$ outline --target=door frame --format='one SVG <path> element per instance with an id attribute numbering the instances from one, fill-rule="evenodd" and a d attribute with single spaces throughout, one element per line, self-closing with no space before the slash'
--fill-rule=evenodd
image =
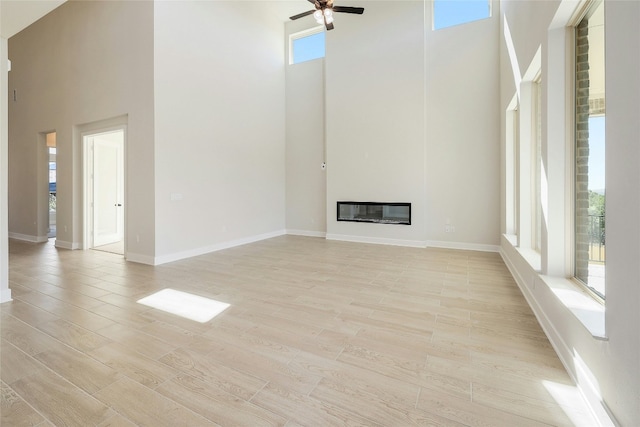
<path id="1" fill-rule="evenodd" d="M 37 157 L 36 161 L 37 167 L 37 171 L 36 175 L 37 179 L 36 189 L 37 201 L 37 212 L 36 221 L 37 223 L 36 234 L 34 242 L 43 243 L 48 241 L 49 227 L 49 154 L 46 144 L 46 135 L 58 132 L 55 130 L 49 130 L 51 131 L 39 132 L 37 139 Z"/>
<path id="2" fill-rule="evenodd" d="M 123 228 L 124 254 L 126 258 L 127 248 L 127 210 L 128 206 L 127 199 L 127 126 L 126 122 L 107 126 L 99 126 L 93 127 L 80 133 L 80 143 L 82 151 L 83 177 L 83 201 L 82 208 L 83 212 L 82 216 L 83 220 L 83 239 L 82 247 L 84 250 L 93 248 L 93 239 L 92 226 L 93 218 L 91 204 L 93 189 L 91 183 L 91 176 L 92 171 L 91 166 L 93 162 L 91 152 L 88 148 L 88 139 L 95 136 L 119 131 L 123 131 L 123 180 L 124 188 L 123 201 L 124 199 L 123 214 L 124 221 Z"/>

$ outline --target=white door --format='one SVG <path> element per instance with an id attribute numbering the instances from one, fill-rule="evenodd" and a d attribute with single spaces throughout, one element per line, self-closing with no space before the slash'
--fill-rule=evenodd
<path id="1" fill-rule="evenodd" d="M 123 138 L 95 136 L 93 140 L 93 246 L 100 246 L 119 242 L 123 239 L 124 231 L 124 175 Z"/>

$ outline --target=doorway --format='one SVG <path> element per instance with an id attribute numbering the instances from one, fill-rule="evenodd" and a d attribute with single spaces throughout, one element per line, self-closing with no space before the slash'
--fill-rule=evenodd
<path id="1" fill-rule="evenodd" d="M 56 238 L 57 203 L 57 151 L 56 132 L 50 132 L 45 135 L 46 148 L 47 152 L 48 182 L 48 201 L 47 205 L 48 209 L 48 217 L 47 238 Z"/>
<path id="2" fill-rule="evenodd" d="M 124 231 L 125 227 L 124 196 L 125 183 L 124 160 L 125 128 L 120 128 L 96 133 L 83 134 L 83 143 L 85 155 L 85 186 L 85 248 L 99 250 L 124 255 L 125 251 Z"/>

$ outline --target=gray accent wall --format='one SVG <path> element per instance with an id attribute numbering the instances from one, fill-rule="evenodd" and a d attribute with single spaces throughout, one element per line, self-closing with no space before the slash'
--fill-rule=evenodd
<path id="1" fill-rule="evenodd" d="M 39 170 L 44 163 L 37 161 L 43 144 L 42 133 L 57 131 L 57 191 L 57 246 L 69 248 L 82 247 L 83 225 L 82 151 L 80 131 L 91 124 L 123 116 L 128 123 L 128 140 L 125 148 L 127 184 L 126 193 L 127 250 L 134 256 L 152 260 L 155 249 L 154 163 L 153 48 L 153 2 L 67 2 L 9 40 L 9 59 L 13 62 L 8 84 L 11 92 L 16 89 L 16 100 L 9 103 L 8 225 L 9 233 L 37 240 L 46 235 L 44 208 L 37 203 L 47 195 L 40 190 L 47 180 L 44 170 Z"/>

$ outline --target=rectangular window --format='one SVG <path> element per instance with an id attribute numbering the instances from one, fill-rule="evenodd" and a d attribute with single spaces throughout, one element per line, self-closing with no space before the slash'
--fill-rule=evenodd
<path id="1" fill-rule="evenodd" d="M 289 52 L 289 64 L 294 64 L 325 57 L 325 33 L 323 27 L 317 27 L 315 28 L 290 35 Z"/>
<path id="2" fill-rule="evenodd" d="M 541 251 L 542 243 L 541 244 L 543 216 L 541 191 L 542 187 L 542 176 L 543 172 L 542 163 L 542 116 L 541 99 L 542 95 L 541 88 L 541 80 L 539 76 L 534 82 L 533 90 L 534 114 L 534 123 L 533 127 L 534 135 L 532 139 L 533 143 L 533 151 L 532 156 L 533 162 L 533 213 L 532 211 L 533 224 L 532 237 L 533 249 L 539 252 Z"/>
<path id="3" fill-rule="evenodd" d="M 518 236 L 518 216 L 519 200 L 518 195 L 519 181 L 518 177 L 519 171 L 519 120 L 518 118 L 519 114 L 517 100 L 515 96 L 506 111 L 506 148 L 505 155 L 506 177 L 505 190 L 506 212 L 506 234 L 513 236 Z"/>
<path id="4" fill-rule="evenodd" d="M 437 30 L 440 29 L 491 17 L 491 7 L 490 0 L 433 0 L 433 29 Z"/>
<path id="5" fill-rule="evenodd" d="M 603 300 L 605 296 L 605 260 L 606 256 L 605 225 L 605 90 L 605 72 L 604 15 L 604 2 L 600 1 L 593 5 L 575 29 L 575 151 L 575 229 L 574 233 L 575 249 L 575 277 L 591 291 Z"/>

